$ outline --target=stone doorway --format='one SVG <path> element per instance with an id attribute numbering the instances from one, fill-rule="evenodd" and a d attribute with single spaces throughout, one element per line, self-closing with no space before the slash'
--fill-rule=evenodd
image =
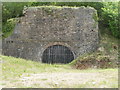
<path id="1" fill-rule="evenodd" d="M 60 45 L 54 45 L 49 47 L 43 52 L 42 61 L 44 63 L 68 63 L 72 61 L 73 59 L 74 61 L 74 56 L 72 52 L 68 47 Z"/>

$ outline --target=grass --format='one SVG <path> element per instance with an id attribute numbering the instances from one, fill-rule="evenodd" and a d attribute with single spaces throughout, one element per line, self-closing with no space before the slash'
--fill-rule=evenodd
<path id="1" fill-rule="evenodd" d="M 2 77 L 3 81 L 2 86 L 5 87 L 10 87 L 27 88 L 36 88 L 34 87 L 41 88 L 65 88 L 69 87 L 74 88 L 89 88 L 94 87 L 92 88 L 100 87 L 117 88 L 118 86 L 118 76 L 117 78 L 118 73 L 117 68 L 113 69 L 92 69 L 82 70 L 72 69 L 70 65 L 69 64 L 63 65 L 65 64 L 45 64 L 38 62 L 36 62 L 19 58 L 10 57 L 1 55 L 0 57 L 2 58 L 2 72 L 3 76 Z M 78 78 L 74 75 L 77 75 L 78 73 Z M 24 78 L 26 83 L 24 85 Z M 78 82 L 82 80 L 84 81 L 80 82 Z M 95 75 L 95 77 L 92 76 Z M 21 80 L 22 78 L 22 82 Z M 92 74 L 94 75 L 91 75 Z M 92 77 L 89 77 L 90 76 Z M 29 80 L 26 80 L 27 79 Z M 101 80 L 98 80 L 99 79 Z M 29 83 L 30 82 L 32 83 Z M 97 84 L 94 84 L 95 83 Z"/>
<path id="2" fill-rule="evenodd" d="M 15 77 L 15 76 L 19 77 L 24 73 L 36 73 L 49 72 L 47 71 L 52 72 L 56 72 L 56 71 L 58 72 L 62 70 L 64 68 L 63 72 L 64 70 L 68 70 L 66 69 L 70 67 L 67 67 L 67 65 L 55 65 L 47 64 L 43 64 L 39 62 L 29 61 L 31 60 L 26 60 L 19 58 L 18 59 L 13 57 L 1 56 L 1 57 L 3 61 L 2 69 L 3 71 L 4 78 L 8 79 L 6 78 L 8 78 L 8 74 L 9 72 L 9 77 Z"/>

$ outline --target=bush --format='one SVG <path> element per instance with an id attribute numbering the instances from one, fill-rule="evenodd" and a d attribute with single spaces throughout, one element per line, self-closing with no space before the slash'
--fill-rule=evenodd
<path id="1" fill-rule="evenodd" d="M 104 3 L 104 8 L 102 8 L 103 12 L 102 11 L 101 22 L 102 22 L 104 27 L 105 27 L 109 30 L 110 30 L 111 33 L 114 37 L 119 38 L 120 38 L 120 30 L 118 28 L 118 3 L 116 2 L 106 2 L 108 3 Z"/>
<path id="2" fill-rule="evenodd" d="M 23 14 L 22 12 L 24 7 L 25 6 L 29 6 L 32 4 L 30 2 L 26 3 L 28 2 L 4 2 L 2 8 L 3 6 L 2 11 L 2 17 L 3 15 L 2 22 L 5 23 L 6 23 L 8 19 L 13 18 L 19 17 L 24 15 Z"/>
<path id="3" fill-rule="evenodd" d="M 15 19 L 11 19 L 7 20 L 7 21 L 3 26 L 3 30 L 2 28 L 3 36 L 2 34 L 3 38 L 5 38 L 12 34 L 13 31 L 17 21 L 17 19 L 13 18 Z"/>

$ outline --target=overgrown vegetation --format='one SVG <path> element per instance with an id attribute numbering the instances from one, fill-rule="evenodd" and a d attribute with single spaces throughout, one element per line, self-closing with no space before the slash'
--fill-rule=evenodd
<path id="1" fill-rule="evenodd" d="M 5 38 L 11 35 L 16 24 L 17 20 L 18 19 L 14 18 L 12 19 L 8 19 L 6 23 L 3 25 L 2 30 L 3 28 L 2 32 L 6 34 L 3 34 L 3 38 Z"/>
<path id="2" fill-rule="evenodd" d="M 92 52 L 82 55 L 72 62 L 69 64 L 71 65 L 75 68 L 80 69 L 95 68 L 113 68 L 118 67 L 118 48 L 119 50 L 118 45 L 118 40 L 120 39 L 117 39 L 114 37 L 110 35 L 109 35 L 107 30 L 105 30 L 104 33 L 102 32 L 100 32 L 104 34 L 101 35 L 101 37 L 99 47 L 97 51 L 90 53 Z"/>
<path id="3" fill-rule="evenodd" d="M 117 38 L 120 38 L 120 31 L 118 27 L 118 17 L 119 19 L 118 14 L 118 3 L 112 2 L 108 2 L 110 3 L 104 3 L 104 7 L 101 9 L 103 10 L 102 15 L 101 21 L 102 21 L 104 27 L 108 28 L 113 36 Z"/>
<path id="4" fill-rule="evenodd" d="M 3 23 L 3 26 L 6 25 L 8 19 L 13 18 L 19 17 L 24 15 L 23 14 L 22 12 L 24 7 L 35 6 L 42 6 L 47 5 L 47 6 L 51 5 L 56 6 L 76 6 L 78 7 L 83 6 L 87 7 L 88 6 L 94 7 L 97 11 L 98 12 L 99 28 L 103 27 L 107 28 L 107 29 L 110 33 L 113 36 L 117 38 L 120 38 L 120 30 L 118 28 L 118 2 L 23 2 L 25 3 L 21 2 L 23 3 L 13 2 L 15 3 L 11 2 L 6 2 L 8 3 L 3 3 L 3 21 L 2 19 Z M 4 31 L 3 38 L 4 36 L 8 36 L 9 35 L 5 35 L 12 31 L 9 30 L 9 31 L 5 29 L 3 30 Z"/>
<path id="5" fill-rule="evenodd" d="M 97 51 L 95 52 L 83 55 L 77 58 L 77 59 L 70 63 L 70 66 L 71 64 L 74 68 L 78 69 L 82 69 L 95 68 L 104 68 L 102 69 L 109 68 L 117 68 L 118 66 L 117 58 L 115 59 L 116 58 L 111 58 L 111 56 L 103 54 L 103 52 Z"/>
<path id="6" fill-rule="evenodd" d="M 4 2 L 2 6 L 2 18 L 3 26 L 6 22 L 7 24 L 7 20 L 13 18 L 19 17 L 23 16 L 23 12 L 22 12 L 24 8 L 24 7 L 28 7 L 32 5 L 31 4 L 29 1 L 28 3 L 26 2 L 20 3 L 22 2 Z"/>

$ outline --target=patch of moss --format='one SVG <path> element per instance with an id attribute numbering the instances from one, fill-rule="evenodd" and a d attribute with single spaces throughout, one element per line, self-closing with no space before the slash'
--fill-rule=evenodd
<path id="1" fill-rule="evenodd" d="M 32 7 L 35 8 L 35 7 L 38 8 L 40 7 L 41 8 L 49 8 L 54 9 L 58 8 L 56 9 L 68 8 L 85 8 L 85 6 L 78 7 L 74 6 L 54 6 L 50 5 L 52 6 L 34 6 L 34 7 L 32 5 L 31 9 Z"/>
<path id="2" fill-rule="evenodd" d="M 49 7 L 46 8 L 46 7 L 41 8 L 49 15 L 52 15 L 53 13 L 53 9 Z"/>
<path id="3" fill-rule="evenodd" d="M 96 12 L 94 12 L 92 16 L 96 23 L 97 21 L 98 23 L 98 16 Z"/>
<path id="4" fill-rule="evenodd" d="M 95 22 L 93 26 L 94 29 L 98 23 L 98 16 L 96 12 L 94 12 L 92 16 Z"/>
<path id="5" fill-rule="evenodd" d="M 94 12 L 92 16 L 95 22 L 93 26 L 93 28 L 96 28 L 96 26 L 98 23 L 98 16 L 96 12 Z"/>

